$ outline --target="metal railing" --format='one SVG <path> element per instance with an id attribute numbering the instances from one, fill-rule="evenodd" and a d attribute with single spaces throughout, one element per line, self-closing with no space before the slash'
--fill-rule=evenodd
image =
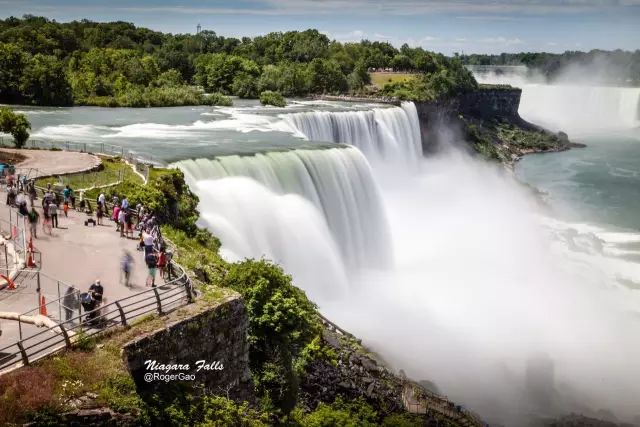
<path id="1" fill-rule="evenodd" d="M 148 181 L 149 175 L 149 164 L 159 164 L 151 154 L 146 159 L 136 153 L 131 152 L 122 146 L 114 144 L 108 144 L 100 142 L 84 142 L 62 141 L 51 140 L 29 139 L 23 148 L 32 149 L 59 151 L 69 151 L 98 154 L 114 157 L 121 157 L 134 166 L 136 170 L 144 176 L 146 181 Z M 10 148 L 15 147 L 11 138 L 0 137 L 0 146 Z M 34 177 L 45 177 L 48 175 L 36 170 Z M 33 175 L 31 170 L 28 175 Z"/>
<path id="2" fill-rule="evenodd" d="M 178 276 L 163 285 L 146 290 L 97 307 L 89 312 L 84 312 L 80 309 L 78 315 L 56 322 L 55 326 L 47 328 L 27 337 L 23 337 L 22 332 L 23 325 L 19 318 L 35 311 L 40 312 L 40 307 L 20 315 L 18 320 L 20 327 L 20 339 L 13 343 L 0 349 L 0 374 L 31 363 L 60 350 L 71 347 L 80 342 L 115 327 L 128 325 L 133 320 L 150 313 L 164 314 L 189 303 L 193 302 L 194 296 L 191 282 L 183 268 L 176 263 L 172 263 L 172 268 L 179 271 Z M 54 313 L 56 307 L 64 307 L 64 296 L 47 304 L 52 306 Z"/>

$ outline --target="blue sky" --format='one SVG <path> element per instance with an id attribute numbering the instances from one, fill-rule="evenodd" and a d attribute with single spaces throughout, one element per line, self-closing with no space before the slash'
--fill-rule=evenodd
<path id="1" fill-rule="evenodd" d="M 366 0 L 189 0 L 180 2 L 165 0 L 110 0 L 106 1 L 70 0 L 0 0 L 0 16 L 43 15 L 61 22 L 85 18 L 100 21 L 122 20 L 165 32 L 194 33 L 198 23 L 225 36 L 253 36 L 269 32 L 315 28 L 340 41 L 357 41 L 363 38 L 388 41 L 398 46 L 404 43 L 450 54 L 454 52 L 477 53 L 536 51 L 562 52 L 566 50 L 615 49 L 640 50 L 640 0 Z"/>

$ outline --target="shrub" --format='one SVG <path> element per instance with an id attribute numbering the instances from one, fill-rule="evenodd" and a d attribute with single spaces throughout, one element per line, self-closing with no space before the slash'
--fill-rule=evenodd
<path id="1" fill-rule="evenodd" d="M 288 412 L 295 406 L 298 383 L 293 367 L 294 358 L 298 357 L 305 346 L 319 334 L 320 328 L 315 305 L 307 298 L 303 291 L 295 287 L 291 282 L 291 277 L 285 274 L 281 267 L 265 260 L 248 260 L 231 265 L 222 283 L 239 292 L 244 298 L 249 317 L 250 364 L 258 394 L 271 400 L 276 407 Z"/>
<path id="2" fill-rule="evenodd" d="M 271 91 L 267 90 L 268 91 L 263 91 L 260 95 L 260 101 L 262 105 L 270 105 L 278 107 L 285 107 L 287 103 L 284 97 L 278 92 Z"/>
<path id="3" fill-rule="evenodd" d="M 29 137 L 29 133 L 28 130 L 32 128 L 27 118 L 22 114 L 16 113 L 12 110 L 8 108 L 0 108 L 0 132 L 4 133 L 8 133 L 12 135 L 14 139 L 14 145 L 18 148 L 22 148 L 25 144 Z"/>
<path id="4" fill-rule="evenodd" d="M 206 105 L 217 106 L 232 106 L 233 104 L 231 98 L 222 94 L 223 93 L 216 92 L 209 94 L 203 94 L 202 104 Z"/>

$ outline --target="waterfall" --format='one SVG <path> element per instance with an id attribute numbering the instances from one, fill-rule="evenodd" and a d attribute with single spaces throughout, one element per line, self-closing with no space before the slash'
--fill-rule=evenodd
<path id="1" fill-rule="evenodd" d="M 422 153 L 420 129 L 416 108 L 413 103 L 403 103 L 401 107 L 383 108 L 377 108 L 372 110 L 340 112 L 316 111 L 280 115 L 299 136 L 309 140 L 350 144 L 355 146 L 359 149 L 375 164 L 390 163 L 404 167 L 417 165 Z"/>
<path id="2" fill-rule="evenodd" d="M 547 84 L 531 81 L 520 71 L 506 74 L 484 73 L 475 74 L 480 83 L 507 84 L 522 88 L 522 93 L 519 112 L 524 119 L 556 129 L 568 130 L 573 133 L 580 133 L 586 130 L 633 128 L 640 126 L 640 88 L 626 87 L 598 86 L 583 84 L 569 84 L 565 82 L 556 84 Z"/>
<path id="3" fill-rule="evenodd" d="M 388 235 L 388 228 L 380 197 L 367 161 L 359 151 L 350 147 L 323 149 L 305 149 L 257 154 L 249 156 L 223 156 L 212 159 L 184 160 L 176 164 L 185 174 L 186 181 L 200 197 L 202 217 L 220 238 L 224 246 L 238 257 L 265 255 L 295 270 L 290 252 L 298 257 L 313 246 L 319 244 L 324 256 L 335 246 L 347 268 L 385 268 L 391 264 L 391 250 Z M 285 241 L 293 235 L 299 236 L 306 233 L 310 234 L 296 245 L 295 240 Z"/>

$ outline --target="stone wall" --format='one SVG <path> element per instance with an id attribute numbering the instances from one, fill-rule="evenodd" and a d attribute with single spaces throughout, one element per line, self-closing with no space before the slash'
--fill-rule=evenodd
<path id="1" fill-rule="evenodd" d="M 166 327 L 150 332 L 126 344 L 123 349 L 123 357 L 139 390 L 143 391 L 160 391 L 167 383 L 174 387 L 179 381 L 165 382 L 161 380 L 147 382 L 144 374 L 165 373 L 162 369 L 151 369 L 144 362 L 151 360 L 164 365 L 183 365 L 180 369 L 171 370 L 170 374 L 179 374 L 194 375 L 194 380 L 183 381 L 187 386 L 196 385 L 204 385 L 204 391 L 214 394 L 220 394 L 236 400 L 253 400 L 253 389 L 249 368 L 249 346 L 246 338 L 249 321 L 244 303 L 239 295 L 235 295 L 210 305 L 195 304 L 182 311 L 176 320 L 168 323 Z M 205 360 L 213 368 L 219 368 L 222 364 L 222 369 L 205 369 L 197 370 L 197 361 Z M 189 365 L 189 369 L 185 369 L 184 365 Z"/>

